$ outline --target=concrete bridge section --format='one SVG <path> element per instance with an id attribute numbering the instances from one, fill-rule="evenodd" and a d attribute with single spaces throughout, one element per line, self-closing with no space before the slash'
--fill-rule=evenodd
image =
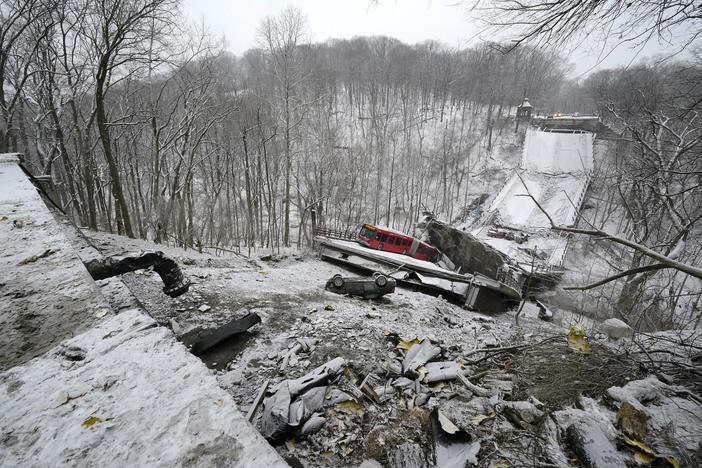
<path id="1" fill-rule="evenodd" d="M 18 164 L 18 155 L 0 155 L 0 240 L 4 248 L 0 260 L 0 416 L 0 458 L 2 466 L 210 466 L 288 466 L 240 412 L 231 395 L 219 387 L 216 378 L 199 359 L 192 355 L 167 328 L 161 327 L 138 306 L 116 313 L 107 303 L 62 229 Z"/>
<path id="2" fill-rule="evenodd" d="M 612 129 L 606 125 L 596 116 L 567 116 L 555 117 L 537 116 L 532 118 L 531 122 L 532 126 L 542 129 L 559 130 L 577 130 L 589 132 L 596 134 L 597 138 L 604 139 L 609 139 L 618 137 Z"/>
<path id="3" fill-rule="evenodd" d="M 320 248 L 321 259 L 334 263 L 346 265 L 356 270 L 360 270 L 369 274 L 375 271 L 385 271 L 400 283 L 421 290 L 443 295 L 454 300 L 471 309 L 489 313 L 503 312 L 513 301 L 519 300 L 521 293 L 521 278 L 510 275 L 506 272 L 502 275 L 490 276 L 478 273 L 474 274 L 461 274 L 444 269 L 435 264 L 413 258 L 407 255 L 370 249 L 361 245 L 356 242 L 316 235 L 315 241 Z M 500 280 L 492 279 L 500 276 Z"/>
<path id="4" fill-rule="evenodd" d="M 594 134 L 580 131 L 566 132 L 545 131 L 529 129 L 526 135 L 520 166 L 506 183 L 491 204 L 489 211 L 498 217 L 500 224 L 524 229 L 549 228 L 550 222 L 534 200 L 546 211 L 556 224 L 570 226 L 576 222 L 580 207 L 589 183 L 589 176 L 594 166 Z"/>
<path id="5" fill-rule="evenodd" d="M 568 238 L 550 230 L 551 222 L 542 209 L 549 215 L 556 225 L 571 226 L 576 223 L 590 180 L 590 174 L 594 168 L 595 150 L 595 133 L 578 130 L 558 130 L 529 128 L 526 134 L 520 166 L 508 180 L 494 199 L 488 211 L 490 215 L 488 224 L 475 229 L 471 232 L 475 237 L 502 252 L 518 264 L 525 271 L 537 270 L 545 272 L 557 272 L 562 266 L 568 243 Z M 495 227 L 504 231 L 520 231 L 529 234 L 529 240 L 521 244 L 504 238 L 497 238 L 487 234 Z"/>

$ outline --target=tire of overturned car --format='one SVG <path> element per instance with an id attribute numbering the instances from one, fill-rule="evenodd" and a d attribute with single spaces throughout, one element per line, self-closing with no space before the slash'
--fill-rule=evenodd
<path id="1" fill-rule="evenodd" d="M 387 279 L 386 277 L 382 275 L 379 275 L 375 277 L 375 284 L 379 287 L 381 288 L 387 285 Z"/>

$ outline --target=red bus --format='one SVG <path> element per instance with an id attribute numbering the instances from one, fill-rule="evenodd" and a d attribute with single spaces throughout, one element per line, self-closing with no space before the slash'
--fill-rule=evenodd
<path id="1" fill-rule="evenodd" d="M 365 224 L 363 224 L 357 236 L 357 240 L 360 244 L 369 248 L 408 255 L 415 258 L 431 262 L 436 262 L 438 255 L 438 251 L 429 245 L 410 236 L 387 229 Z"/>

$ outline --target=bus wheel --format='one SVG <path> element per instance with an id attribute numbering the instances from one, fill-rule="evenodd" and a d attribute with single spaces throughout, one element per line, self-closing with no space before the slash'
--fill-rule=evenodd
<path id="1" fill-rule="evenodd" d="M 344 279 L 340 276 L 342 275 L 335 275 L 333 279 L 333 285 L 337 288 L 342 288 L 344 285 Z"/>
<path id="2" fill-rule="evenodd" d="M 379 250 L 383 250 L 384 245 L 381 242 L 379 245 L 378 243 L 377 249 Z"/>
<path id="3" fill-rule="evenodd" d="M 377 286 L 382 288 L 383 287 L 387 284 L 387 279 L 386 277 L 382 275 L 379 275 L 375 277 L 375 282 Z"/>
<path id="4" fill-rule="evenodd" d="M 403 249 L 402 254 L 405 255 L 407 254 L 407 249 Z"/>

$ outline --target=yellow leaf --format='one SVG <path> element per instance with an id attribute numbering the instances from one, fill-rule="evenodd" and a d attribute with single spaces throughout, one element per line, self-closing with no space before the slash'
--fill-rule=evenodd
<path id="1" fill-rule="evenodd" d="M 422 381 L 426 374 L 426 371 L 424 366 L 422 365 L 417 368 L 418 376 L 418 380 L 421 381 Z"/>
<path id="2" fill-rule="evenodd" d="M 672 465 L 676 468 L 679 468 L 680 466 L 679 462 L 672 457 L 666 457 L 666 460 Z"/>
<path id="3" fill-rule="evenodd" d="M 6 216 L 2 216 L 4 217 L 0 218 L 0 221 L 4 221 L 8 219 Z"/>
<path id="4" fill-rule="evenodd" d="M 649 465 L 653 459 L 653 457 L 644 453 L 640 452 L 636 452 L 634 456 L 634 458 L 635 462 L 639 465 Z"/>
<path id="5" fill-rule="evenodd" d="M 443 430 L 449 434 L 453 434 L 459 431 L 459 428 L 449 419 L 445 416 L 441 410 L 438 410 L 437 414 L 439 422 Z"/>
<path id="6" fill-rule="evenodd" d="M 334 311 L 335 310 L 334 306 L 330 305 L 325 305 L 324 310 L 330 311 Z"/>
<path id="7" fill-rule="evenodd" d="M 650 448 L 635 440 L 630 439 L 626 437 L 625 436 L 624 441 L 628 444 L 637 447 L 644 451 L 647 455 L 657 456 L 656 452 Z"/>
<path id="8" fill-rule="evenodd" d="M 570 347 L 575 350 L 587 354 L 590 352 L 590 348 L 585 339 L 585 333 L 584 326 L 582 323 L 578 323 L 571 327 L 567 340 Z"/>
<path id="9" fill-rule="evenodd" d="M 92 426 L 96 423 L 101 421 L 102 420 L 98 418 L 93 416 L 88 418 L 80 425 L 88 427 Z"/>
<path id="10" fill-rule="evenodd" d="M 355 414 L 363 411 L 364 405 L 354 400 L 348 400 L 339 403 L 336 405 L 337 409 L 348 414 Z"/>
<path id="11" fill-rule="evenodd" d="M 216 400 L 215 399 L 214 403 L 219 406 L 222 406 L 223 402 L 223 400 L 221 398 Z"/>
<path id="12" fill-rule="evenodd" d="M 495 417 L 495 412 L 492 412 L 488 415 L 478 414 L 471 419 L 472 423 L 476 425 L 480 424 L 483 421 L 487 419 L 491 419 L 491 418 Z"/>
<path id="13" fill-rule="evenodd" d="M 291 440 L 287 440 L 286 443 L 285 442 L 287 448 L 291 453 L 295 451 L 295 443 L 293 439 L 289 439 Z"/>
<path id="14" fill-rule="evenodd" d="M 403 339 L 397 344 L 397 349 L 402 349 L 406 351 L 410 349 L 414 344 L 418 344 L 422 341 L 415 337 L 411 340 L 407 340 Z"/>
<path id="15" fill-rule="evenodd" d="M 506 468 L 511 466 L 511 464 L 509 461 L 501 459 L 496 460 L 491 466 L 491 468 Z"/>

